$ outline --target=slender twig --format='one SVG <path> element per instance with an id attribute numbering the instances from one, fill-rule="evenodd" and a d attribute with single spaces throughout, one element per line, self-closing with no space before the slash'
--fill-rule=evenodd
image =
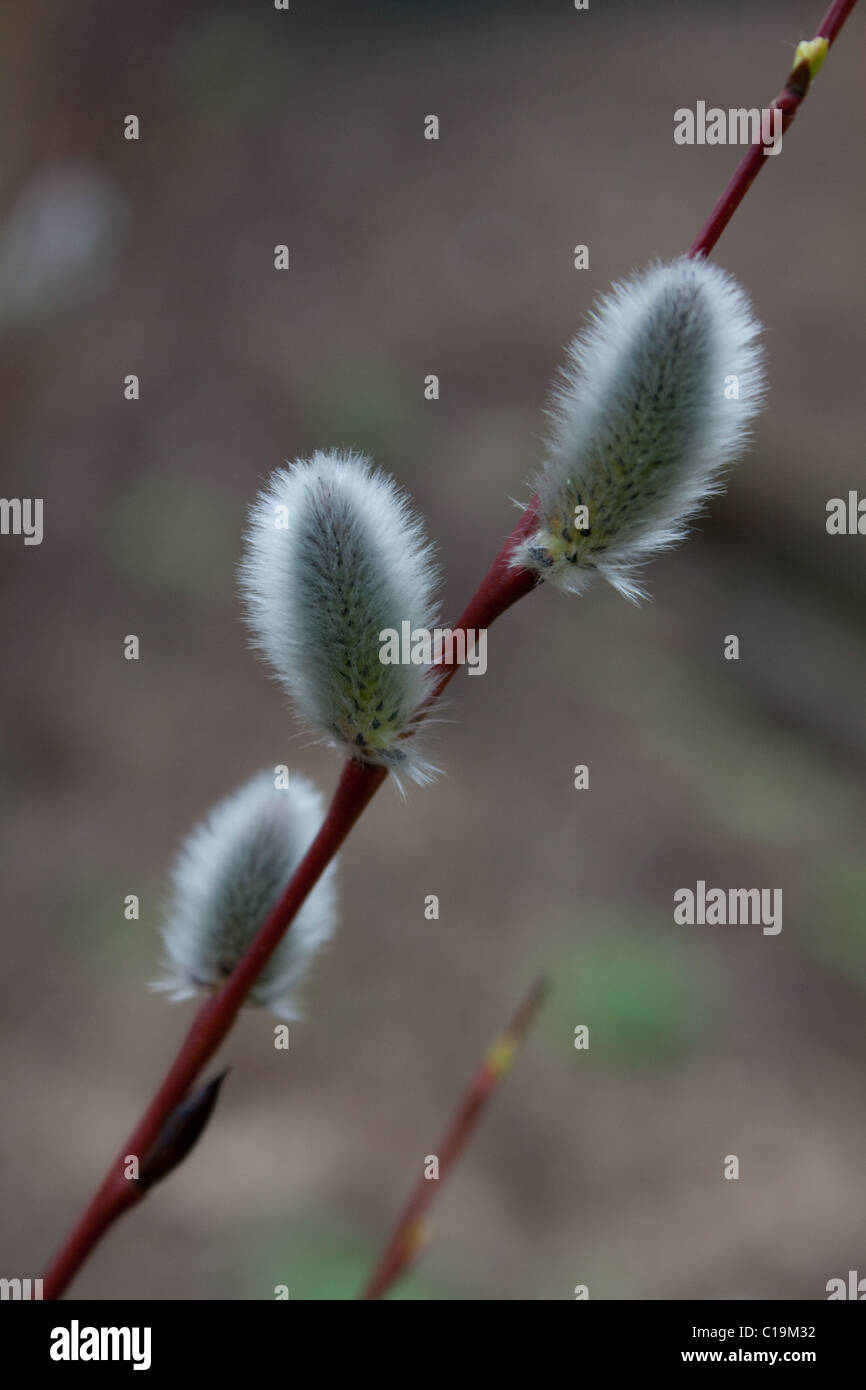
<path id="1" fill-rule="evenodd" d="M 47 1300 L 59 1297 L 108 1227 L 142 1195 L 124 1176 L 126 1156 L 146 1154 L 194 1080 L 228 1034 L 249 991 L 306 898 L 387 775 L 381 768 L 350 761 L 346 764 L 323 825 L 281 897 L 226 984 L 200 1008 L 162 1084 L 80 1220 L 44 1276 L 43 1295 Z M 504 545 L 455 627 L 455 631 L 485 628 L 536 585 L 535 575 L 524 569 L 512 567 L 511 555 L 516 544 L 532 530 L 535 517 L 533 500 Z M 709 255 L 764 161 L 762 146 L 751 147 L 688 254 Z M 809 64 L 800 62 L 777 100 L 789 124 L 808 87 Z M 857 0 L 834 0 L 816 35 L 832 43 Z M 430 702 L 438 698 L 456 671 L 455 664 L 444 663 Z"/>
<path id="2" fill-rule="evenodd" d="M 467 1145 L 482 1110 L 492 1093 L 509 1069 L 517 1050 L 534 1020 L 546 993 L 547 983 L 542 979 L 534 984 L 510 1022 L 491 1044 L 471 1081 L 464 1092 L 445 1134 L 432 1152 L 438 1161 L 437 1180 L 421 1175 L 371 1276 L 359 1298 L 363 1300 L 379 1300 L 409 1268 L 426 1242 L 427 1233 L 424 1218 L 439 1192 L 442 1182 Z"/>
<path id="3" fill-rule="evenodd" d="M 690 249 L 690 256 L 705 256 L 709 255 L 762 167 L 768 162 L 762 141 L 758 141 L 749 148 Z M 782 135 L 788 129 L 809 89 L 813 73 L 810 61 L 805 58 L 796 63 L 783 88 L 771 104 L 770 110 L 775 108 L 782 111 Z M 825 39 L 829 49 L 858 0 L 835 0 L 818 29 L 815 39 Z"/>

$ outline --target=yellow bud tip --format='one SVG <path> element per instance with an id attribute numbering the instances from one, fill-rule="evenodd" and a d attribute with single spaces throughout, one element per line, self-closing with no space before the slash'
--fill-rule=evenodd
<path id="1" fill-rule="evenodd" d="M 431 1233 L 430 1227 L 422 1220 L 417 1220 L 406 1235 L 405 1252 L 408 1257 L 414 1257 L 429 1244 Z"/>
<path id="2" fill-rule="evenodd" d="M 794 65 L 795 69 L 802 62 L 808 62 L 810 70 L 810 77 L 814 79 L 824 62 L 828 51 L 828 43 L 826 38 L 819 37 L 812 40 L 800 42 L 797 46 Z"/>
<path id="3" fill-rule="evenodd" d="M 503 1034 L 490 1048 L 485 1059 L 486 1065 L 493 1074 L 498 1078 L 503 1076 L 509 1069 L 514 1059 L 517 1045 L 515 1040 Z"/>

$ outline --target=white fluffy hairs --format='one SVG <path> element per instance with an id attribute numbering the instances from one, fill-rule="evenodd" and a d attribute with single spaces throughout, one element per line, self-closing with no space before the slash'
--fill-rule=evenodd
<path id="1" fill-rule="evenodd" d="M 380 632 L 408 620 L 413 627 L 433 628 L 436 618 L 433 595 L 438 577 L 420 519 L 389 476 L 373 468 L 369 459 L 351 452 L 317 451 L 312 457 L 276 471 L 252 507 L 240 575 L 248 621 L 259 649 L 271 664 L 302 715 L 330 741 L 342 745 L 352 757 L 425 781 L 432 771 L 406 734 L 414 728 L 414 716 L 430 690 L 430 669 L 414 665 L 383 664 L 380 660 Z"/>
<path id="2" fill-rule="evenodd" d="M 287 788 L 276 788 L 273 773 L 264 770 L 217 804 L 182 844 L 172 871 L 173 892 L 163 931 L 168 975 L 154 987 L 170 991 L 174 1000 L 190 998 L 198 988 L 221 986 L 229 976 L 272 909 L 319 828 L 323 817 L 323 797 L 307 779 L 292 774 Z M 250 1002 L 267 1007 L 279 1018 L 298 1018 L 293 994 L 317 950 L 333 933 L 337 911 L 333 864 L 317 882 L 250 992 Z"/>
<path id="3" fill-rule="evenodd" d="M 554 394 L 554 428 L 547 459 L 534 485 L 540 501 L 538 529 L 515 550 L 513 560 L 568 591 L 581 592 L 597 571 L 629 599 L 644 596 L 634 577 L 635 566 L 683 538 L 689 520 L 707 498 L 721 490 L 720 472 L 742 452 L 763 396 L 762 352 L 757 340 L 760 329 L 744 291 L 730 275 L 708 261 L 684 258 L 651 267 L 616 286 L 598 303 L 586 330 L 570 345 L 569 360 Z"/>

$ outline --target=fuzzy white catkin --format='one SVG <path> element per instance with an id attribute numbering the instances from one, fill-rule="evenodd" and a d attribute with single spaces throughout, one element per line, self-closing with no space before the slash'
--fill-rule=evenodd
<path id="1" fill-rule="evenodd" d="M 413 627 L 433 628 L 436 618 L 433 596 L 437 575 L 422 523 L 391 479 L 354 452 L 321 452 L 274 473 L 252 508 L 240 575 L 248 620 L 260 651 L 271 664 L 302 715 L 330 741 L 342 745 L 351 756 L 426 781 L 432 770 L 419 754 L 415 738 L 406 739 L 416 713 L 429 692 L 431 673 L 425 666 L 382 663 L 380 633 L 389 628 L 399 633 L 405 620 Z"/>
<path id="2" fill-rule="evenodd" d="M 323 798 L 307 779 L 293 774 L 286 788 L 277 788 L 272 772 L 263 771 L 216 805 L 182 845 L 173 868 L 173 893 L 163 930 L 168 975 L 154 987 L 170 991 L 175 1001 L 191 997 L 198 988 L 220 986 L 233 970 L 270 912 L 322 823 Z M 337 911 L 333 864 L 314 887 L 252 989 L 249 1001 L 269 1008 L 278 1018 L 297 1018 L 293 995 L 318 949 L 333 933 Z"/>
<path id="3" fill-rule="evenodd" d="M 598 304 L 586 331 L 574 341 L 553 405 L 554 430 L 545 464 L 534 484 L 540 502 L 538 529 L 515 550 L 513 560 L 568 591 L 581 592 L 597 571 L 628 598 L 643 596 L 633 571 L 652 554 L 670 547 L 686 533 L 686 524 L 708 497 L 721 490 L 720 474 L 744 449 L 763 394 L 762 352 L 757 340 L 760 329 L 744 291 L 731 276 L 707 261 L 685 258 L 658 265 L 616 286 Z M 588 507 L 588 518 L 576 509 Z"/>

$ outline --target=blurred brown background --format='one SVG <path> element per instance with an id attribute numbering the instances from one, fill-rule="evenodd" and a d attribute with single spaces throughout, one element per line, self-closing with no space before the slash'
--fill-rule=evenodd
<path id="1" fill-rule="evenodd" d="M 516 517 L 511 503 L 540 457 L 548 384 L 595 294 L 632 268 L 686 249 L 733 169 L 739 150 L 674 146 L 674 109 L 766 105 L 821 16 L 821 0 L 755 4 L 419 5 L 236 4 L 35 0 L 4 12 L 0 358 L 3 495 L 45 498 L 44 544 L 2 537 L 2 1175 L 0 1275 L 35 1276 L 75 1217 L 170 1060 L 193 1011 L 147 991 L 159 968 L 159 909 L 176 843 L 215 800 L 260 768 L 287 761 L 331 789 L 339 761 L 303 734 L 246 641 L 233 578 L 246 506 L 270 469 L 319 445 L 368 450 L 411 491 L 441 552 L 448 614 L 460 608 Z M 297 1298 L 352 1297 L 486 1043 L 540 968 L 554 978 L 554 998 L 437 1206 L 432 1246 L 404 1298 L 568 1299 L 579 1282 L 596 1298 L 823 1298 L 827 1279 L 866 1268 L 863 1111 L 866 872 L 862 851 L 866 637 L 862 538 L 825 535 L 826 500 L 864 484 L 863 74 L 866 16 L 855 12 L 794 126 L 722 240 L 716 258 L 748 287 L 766 329 L 772 391 L 751 452 L 689 542 L 647 572 L 654 601 L 636 610 L 600 584 L 579 601 L 540 591 L 493 629 L 487 677 L 456 680 L 434 750 L 447 775 L 429 790 L 382 791 L 342 854 L 340 935 L 316 968 L 289 1054 L 273 1051 L 271 1018 L 247 1012 L 221 1055 L 234 1069 L 196 1155 L 109 1236 L 74 1286 L 83 1298 L 270 1298 L 280 1282 Z M 672 893 L 701 879 L 712 885 L 783 887 L 784 930 L 673 926 Z M 291 272 L 273 271 L 275 243 L 290 245 Z M 572 790 L 572 767 L 589 764 L 590 791 Z M 572 269 L 574 244 L 589 243 L 590 271 Z M 123 920 L 127 893 L 141 894 L 141 921 Z M 123 400 L 123 377 L 140 375 L 141 401 Z M 740 662 L 722 660 L 727 633 L 740 635 Z M 439 143 L 422 139 L 425 114 L 440 116 Z M 125 634 L 140 636 L 141 661 L 123 660 Z M 576 1023 L 592 1030 L 588 1054 L 571 1045 Z M 123 140 L 125 114 L 140 116 L 141 140 Z M 440 375 L 441 400 L 423 400 L 426 374 Z M 728 1153 L 740 1156 L 740 1182 L 721 1177 Z M 440 894 L 441 920 L 424 920 L 427 893 Z"/>

